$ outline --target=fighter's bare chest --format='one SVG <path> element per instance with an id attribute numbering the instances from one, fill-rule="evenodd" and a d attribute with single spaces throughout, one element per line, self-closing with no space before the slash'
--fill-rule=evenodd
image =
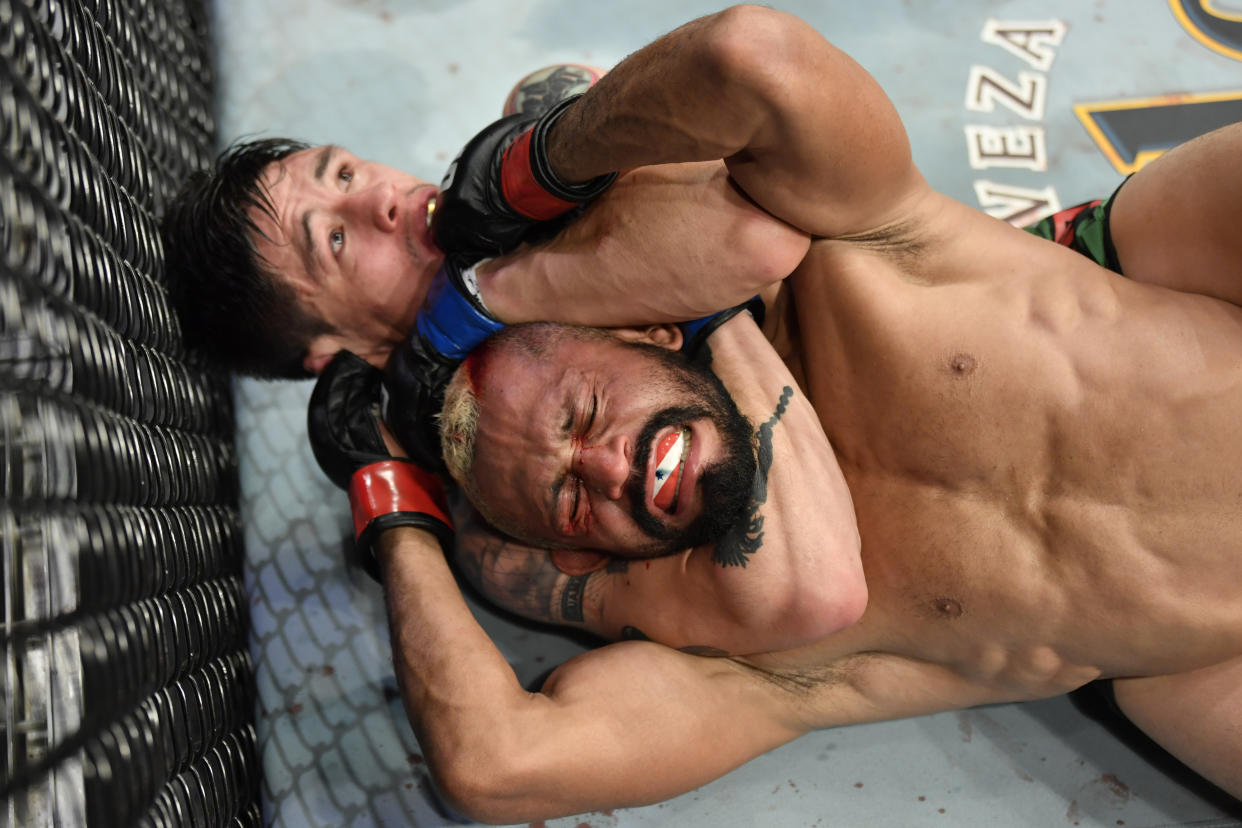
<path id="1" fill-rule="evenodd" d="M 975 677 L 1051 686 L 1099 668 L 1109 673 L 1152 662 L 1156 654 L 1098 638 L 1144 618 L 1189 642 L 1209 628 L 1242 630 L 1236 603 L 1242 526 L 1230 504 L 1242 496 L 1242 475 L 1230 460 L 1242 461 L 1242 429 L 1235 427 L 1242 343 L 1197 314 L 1195 304 L 1110 306 L 1108 291 L 1079 291 L 1053 283 L 1043 292 L 1022 280 L 933 285 L 839 271 L 797 274 L 798 348 L 806 384 L 846 475 L 858 518 L 869 585 L 878 614 L 914 635 L 911 652 Z M 1186 611 L 1188 594 L 1209 612 L 1194 620 Z M 1085 628 L 1085 612 L 1100 626 Z"/>

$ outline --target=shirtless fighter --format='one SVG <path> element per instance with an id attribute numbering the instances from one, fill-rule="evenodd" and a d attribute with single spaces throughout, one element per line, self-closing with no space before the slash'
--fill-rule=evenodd
<path id="1" fill-rule="evenodd" d="M 537 693 L 526 692 L 464 604 L 430 527 L 437 525 L 426 496 L 388 457 L 371 415 L 375 380 L 338 357 L 320 382 L 319 404 L 334 401 L 314 439 L 324 465 L 355 468 L 355 520 L 371 542 L 385 582 L 402 697 L 434 775 L 450 800 L 476 819 L 510 822 L 655 801 L 689 790 L 811 729 L 1061 694 L 1099 677 L 1114 677 L 1120 707 L 1158 742 L 1235 796 L 1242 795 L 1242 432 L 1242 285 L 1236 228 L 1242 127 L 1228 127 L 1171 152 L 1132 178 L 1112 200 L 1111 235 L 1124 277 L 932 192 L 912 164 L 903 129 L 886 98 L 865 72 L 798 19 L 770 10 L 742 6 L 689 24 L 630 57 L 568 111 L 548 143 L 555 174 L 570 182 L 641 164 L 722 157 L 738 190 L 800 233 L 808 250 L 767 315 L 779 357 L 744 313 L 720 325 L 707 339 L 714 370 L 757 430 L 758 456 L 746 566 L 721 566 L 700 546 L 637 566 L 596 569 L 586 553 L 577 575 L 549 574 L 562 596 L 575 576 L 594 583 L 573 587 L 584 624 L 614 637 L 626 623 L 674 646 L 711 642 L 711 624 L 693 627 L 701 606 L 718 603 L 743 613 L 753 581 L 769 563 L 793 559 L 826 600 L 808 599 L 793 648 L 708 659 L 642 640 L 607 645 L 563 664 Z M 650 535 L 633 516 L 639 509 L 675 530 L 699 509 L 698 474 L 716 459 L 717 428 L 696 415 L 657 430 L 689 436 L 675 505 L 654 497 L 652 460 L 634 470 L 642 429 L 656 412 L 684 401 L 670 369 L 616 341 L 540 327 L 509 332 L 469 359 L 450 385 L 444 438 L 464 487 L 505 529 L 547 546 L 592 548 L 620 556 Z M 760 496 L 763 481 L 811 480 L 800 498 Z M 652 328 L 640 337 L 675 347 L 677 329 Z M 626 483 L 635 472 L 642 481 L 638 503 Z"/>

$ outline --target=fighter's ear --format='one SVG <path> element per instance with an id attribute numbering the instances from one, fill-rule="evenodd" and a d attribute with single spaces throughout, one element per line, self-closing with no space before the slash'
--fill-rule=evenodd
<path id="1" fill-rule="evenodd" d="M 576 550 L 559 549 L 550 551 L 550 556 L 554 566 L 563 573 L 572 576 L 585 575 L 603 568 L 611 561 L 611 557 L 602 553 L 585 550 Z"/>
<path id="2" fill-rule="evenodd" d="M 662 324 L 639 327 L 623 327 L 610 329 L 617 338 L 627 342 L 639 342 L 654 345 L 672 350 L 680 350 L 683 343 L 683 335 L 679 326 L 672 324 Z"/>

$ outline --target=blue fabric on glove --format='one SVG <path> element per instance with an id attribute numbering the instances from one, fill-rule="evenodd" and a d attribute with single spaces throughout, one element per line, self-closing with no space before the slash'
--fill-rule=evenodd
<path id="1" fill-rule="evenodd" d="M 434 279 L 426 302 L 416 318 L 416 330 L 428 344 L 445 357 L 457 360 L 464 359 L 478 344 L 506 326 L 491 316 L 482 305 L 474 278 L 474 269 L 487 260 L 485 259 L 462 271 L 447 260 Z"/>

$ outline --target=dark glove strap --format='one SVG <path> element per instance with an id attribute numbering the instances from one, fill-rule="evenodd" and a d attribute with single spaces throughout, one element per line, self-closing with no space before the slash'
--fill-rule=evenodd
<path id="1" fill-rule="evenodd" d="M 761 298 L 757 296 L 746 302 L 713 315 L 682 325 L 684 339 L 681 351 L 693 358 L 712 333 L 742 311 L 749 312 L 761 329 L 765 319 L 765 307 Z"/>
<path id="2" fill-rule="evenodd" d="M 558 198 L 575 203 L 590 201 L 605 191 L 617 177 L 617 172 L 607 173 L 580 184 L 565 184 L 553 172 L 547 155 L 546 142 L 551 129 L 567 108 L 579 98 L 580 94 L 565 99 L 554 106 L 539 119 L 531 131 L 532 135 L 529 164 L 535 181 L 545 190 Z"/>
<path id="3" fill-rule="evenodd" d="M 349 494 L 355 528 L 355 536 L 359 538 L 372 523 L 383 516 L 393 513 L 422 513 L 442 523 L 451 529 L 452 525 L 441 485 L 435 476 L 404 460 L 392 459 L 368 465 L 355 472 L 350 481 Z"/>
<path id="4" fill-rule="evenodd" d="M 399 512 L 381 515 L 373 520 L 356 539 L 355 546 L 356 561 L 368 575 L 378 582 L 382 583 L 378 563 L 372 550 L 372 545 L 378 536 L 389 529 L 401 526 L 406 526 L 421 529 L 429 532 L 435 536 L 445 554 L 452 552 L 454 534 L 452 528 L 428 514 Z"/>

